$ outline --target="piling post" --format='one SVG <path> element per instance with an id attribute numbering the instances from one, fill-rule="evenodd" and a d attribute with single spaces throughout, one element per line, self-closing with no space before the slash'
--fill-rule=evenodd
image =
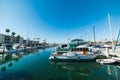
<path id="1" fill-rule="evenodd" d="M 106 54 L 105 54 L 108 59 L 109 57 L 109 49 L 110 48 L 106 47 Z"/>

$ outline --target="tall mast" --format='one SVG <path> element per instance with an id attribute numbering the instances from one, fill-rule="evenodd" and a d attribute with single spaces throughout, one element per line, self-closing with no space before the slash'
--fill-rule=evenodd
<path id="1" fill-rule="evenodd" d="M 116 44 L 114 48 L 114 53 L 116 50 L 117 45 L 118 47 L 118 43 L 120 32 L 120 28 L 118 34 Z"/>
<path id="2" fill-rule="evenodd" d="M 108 20 L 110 32 L 111 39 L 112 45 L 112 51 L 115 51 L 113 50 L 114 46 L 113 39 L 112 30 L 110 18 L 110 14 L 108 12 Z"/>
<path id="3" fill-rule="evenodd" d="M 95 34 L 95 26 L 93 26 L 93 30 L 94 36 L 94 45 L 96 45 L 96 41 Z"/>

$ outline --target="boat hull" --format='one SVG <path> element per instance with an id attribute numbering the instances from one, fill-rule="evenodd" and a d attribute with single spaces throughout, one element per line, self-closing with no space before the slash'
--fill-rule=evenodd
<path id="1" fill-rule="evenodd" d="M 97 59 L 96 62 L 102 64 L 112 64 L 116 63 L 116 60 L 112 59 Z"/>
<path id="2" fill-rule="evenodd" d="M 54 60 L 57 61 L 78 61 L 78 58 L 74 56 L 54 56 Z"/>
<path id="3" fill-rule="evenodd" d="M 63 55 L 59 56 L 54 56 L 54 60 L 57 61 L 92 61 L 97 59 L 95 58 L 99 55 L 97 54 L 93 54 L 83 55 L 81 54 L 77 56 L 61 56 Z"/>
<path id="4" fill-rule="evenodd" d="M 87 54 L 85 55 L 80 55 L 78 56 L 79 60 L 95 60 L 96 58 L 99 54 Z"/>

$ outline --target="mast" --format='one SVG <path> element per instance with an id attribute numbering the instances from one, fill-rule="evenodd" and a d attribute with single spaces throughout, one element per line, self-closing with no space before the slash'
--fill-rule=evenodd
<path id="1" fill-rule="evenodd" d="M 120 32 L 120 28 L 118 34 L 116 44 L 114 48 L 114 53 L 118 44 L 119 36 Z"/>
<path id="2" fill-rule="evenodd" d="M 93 30 L 94 36 L 94 45 L 96 45 L 96 41 L 95 34 L 95 26 L 93 26 Z"/>
<path id="3" fill-rule="evenodd" d="M 70 41 L 69 34 L 69 33 L 67 33 L 67 44 L 69 44 L 69 39 Z"/>
<path id="4" fill-rule="evenodd" d="M 108 20 L 110 33 L 112 45 L 112 51 L 114 51 L 113 48 L 114 50 L 114 46 L 113 39 L 112 30 L 110 18 L 110 14 L 108 12 Z"/>

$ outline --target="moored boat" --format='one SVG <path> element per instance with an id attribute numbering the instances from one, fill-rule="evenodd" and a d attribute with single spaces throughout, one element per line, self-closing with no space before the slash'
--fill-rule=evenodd
<path id="1" fill-rule="evenodd" d="M 78 61 L 86 61 L 95 60 L 98 55 L 99 55 L 99 51 L 95 50 L 95 51 L 91 49 L 89 49 L 87 45 L 81 45 L 75 48 L 73 48 L 69 51 L 70 52 L 64 53 L 61 55 L 56 55 L 52 58 L 55 60 L 59 60 L 62 61 L 60 60 L 65 61 L 72 61 L 70 60 L 75 61 L 75 60 Z"/>
<path id="2" fill-rule="evenodd" d="M 18 51 L 14 49 L 13 49 L 11 45 L 6 44 L 2 44 L 0 47 L 0 53 L 13 53 Z"/>
<path id="3" fill-rule="evenodd" d="M 97 59 L 96 62 L 102 64 L 112 64 L 116 62 L 118 60 L 112 59 Z"/>

